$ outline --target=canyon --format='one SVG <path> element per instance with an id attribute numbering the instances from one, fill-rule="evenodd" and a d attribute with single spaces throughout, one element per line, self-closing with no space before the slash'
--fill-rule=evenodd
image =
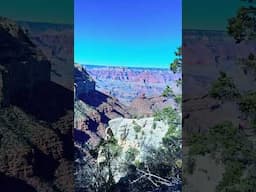
<path id="1" fill-rule="evenodd" d="M 76 150 L 76 164 L 75 181 L 77 190 L 82 190 L 90 191 L 88 182 L 90 176 L 84 176 L 85 172 L 91 170 L 92 171 L 108 161 L 106 157 L 106 148 L 103 143 L 109 142 L 109 139 L 114 139 L 116 143 L 111 149 L 113 153 L 118 153 L 115 159 L 111 160 L 111 167 L 114 180 L 117 184 L 126 174 L 127 163 L 144 162 L 148 157 L 149 149 L 156 150 L 162 146 L 162 140 L 166 135 L 170 126 L 170 122 L 169 117 L 162 117 L 156 114 L 167 109 L 169 107 L 174 109 L 174 114 L 179 111 L 179 106 L 173 96 L 163 96 L 162 94 L 169 82 L 173 87 L 175 94 L 180 94 L 182 90 L 176 85 L 176 81 L 181 77 L 180 73 L 175 75 L 171 73 L 166 69 L 147 69 L 112 67 L 103 67 L 82 65 L 76 64 L 74 69 L 75 85 L 75 120 L 74 139 Z M 179 136 L 181 133 L 181 126 L 175 126 L 175 131 Z M 102 174 L 106 174 L 109 168 L 102 166 Z M 182 125 L 177 119 L 173 119 L 177 124 Z M 126 156 L 130 154 L 135 157 L 130 159 Z M 105 175 L 106 179 L 109 175 Z M 177 187 L 179 185 L 173 184 Z M 101 173 L 95 173 L 96 175 Z"/>
<path id="2" fill-rule="evenodd" d="M 174 93 L 178 94 L 180 90 L 176 88 L 175 81 L 181 77 L 181 75 L 172 73 L 169 69 L 140 68 L 116 67 L 96 66 L 88 65 L 84 65 L 91 77 L 95 80 L 96 84 L 96 88 L 103 93 L 111 95 L 119 100 L 124 104 L 128 105 L 136 98 L 144 96 L 148 98 L 151 97 L 156 97 L 160 95 L 166 87 L 167 84 L 173 88 Z"/>

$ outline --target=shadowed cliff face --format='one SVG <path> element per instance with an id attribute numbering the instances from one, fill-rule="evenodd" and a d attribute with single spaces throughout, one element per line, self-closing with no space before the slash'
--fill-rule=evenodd
<path id="1" fill-rule="evenodd" d="M 20 97 L 16 98 L 14 103 L 17 107 L 18 106 L 28 113 L 34 116 L 39 119 L 49 122 L 53 122 L 57 120 L 64 115 L 65 115 L 66 111 L 70 110 L 71 112 L 73 109 L 73 92 L 53 82 L 48 82 L 46 83 L 42 83 L 32 89 L 28 98 Z"/>
<path id="2" fill-rule="evenodd" d="M 95 91 L 95 81 L 91 78 L 87 72 L 82 66 L 76 65 L 75 66 L 74 70 L 75 88 L 75 99 L 79 99 L 83 94 L 88 94 Z"/>
<path id="3" fill-rule="evenodd" d="M 0 172 L 4 175 L 0 177 L 0 183 L 5 183 L 21 185 L 19 190 L 10 188 L 4 191 L 55 191 L 73 191 L 73 141 L 72 135 L 73 123 L 73 92 L 56 83 L 51 81 L 51 64 L 41 51 L 32 42 L 24 31 L 16 23 L 0 17 L 0 53 L 1 83 L 2 81 L 1 93 L 4 103 L 9 105 L 0 108 Z M 14 179 L 6 179 L 11 176 Z"/>
<path id="4" fill-rule="evenodd" d="M 16 178 L 6 176 L 2 173 L 0 173 L 0 180 L 1 190 L 11 192 L 19 191 L 20 192 L 36 192 L 36 190 L 25 182 Z"/>
<path id="5" fill-rule="evenodd" d="M 50 78 L 51 64 L 42 53 L 30 40 L 22 29 L 13 22 L 8 20 L 4 18 L 0 18 L 0 50 L 1 54 L 0 55 L 1 77 L 3 83 L 2 87 L 3 97 L 5 97 L 5 103 L 13 102 L 17 97 L 24 97 L 28 96 L 32 89 L 40 83 L 49 82 Z"/>
<path id="6" fill-rule="evenodd" d="M 74 140 L 81 144 L 82 143 L 88 141 L 94 146 L 98 144 L 101 138 L 105 137 L 105 129 L 107 124 L 110 119 L 117 117 L 129 117 L 130 115 L 125 106 L 118 101 L 118 100 L 95 89 L 95 82 L 89 75 L 83 67 L 79 65 L 76 65 L 74 70 L 75 92 L 75 101 L 74 105 L 75 111 L 75 118 L 74 120 L 76 132 Z M 82 134 L 80 131 L 87 135 L 82 137 L 86 139 L 81 143 L 81 138 Z"/>
<path id="7" fill-rule="evenodd" d="M 61 85 L 73 91 L 73 49 L 74 42 L 73 25 L 57 24 L 40 23 L 28 22 L 19 22 L 20 25 L 28 31 L 28 35 L 32 42 L 41 49 L 44 54 L 45 54 L 52 64 L 51 69 L 51 80 L 56 83 Z"/>
<path id="8" fill-rule="evenodd" d="M 64 114 L 65 110 L 69 109 L 71 110 L 73 106 L 73 92 L 51 81 L 51 64 L 40 50 L 32 42 L 21 28 L 13 22 L 4 18 L 0 18 L 0 52 L 1 50 L 0 59 L 1 72 L 0 76 L 2 81 L 2 97 L 4 98 L 3 102 L 13 104 L 18 106 L 38 117 L 45 120 L 55 120 Z"/>

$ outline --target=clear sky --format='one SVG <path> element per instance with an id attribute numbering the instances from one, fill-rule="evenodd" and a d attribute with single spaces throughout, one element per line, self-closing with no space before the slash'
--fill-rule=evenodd
<path id="1" fill-rule="evenodd" d="M 73 23 L 74 13 L 74 5 L 73 0 L 24 0 L 26 1 L 20 0 L 1 0 L 0 9 L 0 16 L 2 16 L 10 18 L 14 20 L 28 21 L 39 22 L 56 23 L 71 24 Z"/>
<path id="2" fill-rule="evenodd" d="M 168 68 L 170 63 L 174 58 L 174 52 L 181 44 L 182 8 L 181 0 L 93 0 L 75 0 L 75 16 L 74 20 L 75 28 L 75 62 L 82 64 L 104 65 L 117 66 L 142 67 L 155 67 Z"/>

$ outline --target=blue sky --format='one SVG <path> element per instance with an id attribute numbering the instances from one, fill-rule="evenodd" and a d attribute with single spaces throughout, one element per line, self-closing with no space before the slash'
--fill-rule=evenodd
<path id="1" fill-rule="evenodd" d="M 74 21 L 75 27 L 75 62 L 82 64 L 104 65 L 117 66 L 142 67 L 155 67 L 168 68 L 170 63 L 174 58 L 174 52 L 181 44 L 181 37 L 182 15 L 181 0 L 128 0 L 124 1 L 120 0 L 75 0 L 75 16 Z"/>

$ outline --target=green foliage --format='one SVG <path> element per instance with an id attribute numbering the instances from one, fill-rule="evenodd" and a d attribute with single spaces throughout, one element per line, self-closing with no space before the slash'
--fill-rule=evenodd
<path id="1" fill-rule="evenodd" d="M 190 149 L 189 154 L 192 155 L 203 155 L 209 152 L 207 145 L 207 143 L 206 136 L 198 133 L 199 134 L 193 134 L 193 135 L 189 137 L 188 142 L 189 147 L 190 145 Z"/>
<path id="2" fill-rule="evenodd" d="M 135 160 L 136 156 L 140 153 L 139 152 L 136 148 L 130 148 L 126 151 L 125 156 L 125 160 L 126 158 L 127 162 L 131 162 Z"/>
<path id="3" fill-rule="evenodd" d="M 181 120 L 180 116 L 181 114 L 176 111 L 176 110 L 171 107 L 166 107 L 168 108 L 165 108 L 161 111 L 155 113 L 154 116 L 154 121 L 166 121 L 169 127 L 167 132 L 165 136 L 163 138 L 163 143 L 165 143 L 169 142 L 170 138 L 172 140 L 173 138 L 171 137 L 175 137 L 175 139 L 180 138 L 181 138 Z"/>
<path id="4" fill-rule="evenodd" d="M 182 51 L 180 47 L 179 47 L 175 53 L 176 57 L 172 63 L 170 65 L 170 70 L 174 72 L 172 73 L 180 73 L 182 69 L 182 57 L 181 59 L 182 55 Z"/>
<path id="5" fill-rule="evenodd" d="M 162 145 L 160 148 L 156 149 L 152 149 L 148 152 L 149 156 L 147 157 L 146 164 L 150 165 L 151 169 L 157 174 L 163 177 L 173 176 L 174 172 L 179 173 L 181 173 L 181 164 L 178 162 L 181 162 L 181 157 L 182 153 L 181 148 L 181 125 L 179 124 L 180 120 L 180 114 L 176 110 L 171 107 L 167 107 L 162 110 L 163 111 L 158 112 L 154 115 L 155 120 L 166 120 L 169 126 L 167 133 L 165 135 L 162 140 Z"/>
<path id="6" fill-rule="evenodd" d="M 103 147 L 103 150 L 107 159 L 107 161 L 109 161 L 113 158 L 119 156 L 122 151 L 122 149 L 118 144 L 117 138 L 116 140 L 114 136 L 113 135 L 110 139 L 106 140 L 101 140 L 101 142 L 99 144 L 93 151 L 97 151 L 98 154 L 100 147 Z"/>
<path id="7" fill-rule="evenodd" d="M 117 139 L 113 136 L 106 142 L 113 145 L 117 145 L 118 143 Z"/>
<path id="8" fill-rule="evenodd" d="M 154 120 L 157 121 L 167 120 L 169 124 L 173 123 L 177 123 L 178 119 L 178 114 L 176 110 L 171 107 L 167 107 L 165 108 L 161 111 L 156 112 L 154 115 Z"/>
<path id="9" fill-rule="evenodd" d="M 251 92 L 249 93 L 248 93 L 242 96 L 242 97 L 239 103 L 239 107 L 241 111 L 248 114 L 249 113 L 251 114 L 255 114 L 256 112 L 256 92 Z"/>
<path id="10" fill-rule="evenodd" d="M 244 172 L 245 168 L 251 165 L 255 165 L 256 152 L 252 149 L 252 144 L 241 131 L 230 122 L 224 122 L 211 128 L 210 129 L 208 134 L 200 134 L 191 136 L 189 140 L 190 150 L 190 156 L 199 154 L 203 155 L 207 153 L 213 153 L 217 152 L 221 154 L 221 160 L 225 165 L 225 170 L 222 181 L 218 184 L 217 191 L 236 191 L 236 185 L 242 181 L 244 182 L 242 177 Z M 245 182 L 244 187 L 249 187 Z M 248 174 L 246 177 L 250 177 Z"/>
<path id="11" fill-rule="evenodd" d="M 176 96 L 175 97 L 175 101 L 177 104 L 181 105 L 182 101 L 182 95 L 178 95 Z"/>
<path id="12" fill-rule="evenodd" d="M 255 191 L 256 182 L 255 169 L 253 170 L 254 174 L 248 173 L 251 169 L 256 167 L 255 158 L 256 157 L 254 145 L 247 137 L 244 132 L 240 130 L 230 122 L 224 122 L 211 128 L 207 134 L 201 134 L 197 136 L 191 136 L 190 149 L 190 155 L 210 153 L 216 153 L 220 154 L 222 163 L 225 165 L 225 171 L 223 177 L 216 190 L 218 192 L 244 192 Z M 222 101 L 238 99 L 238 103 L 240 111 L 251 117 L 252 123 L 251 127 L 254 127 L 255 115 L 256 110 L 255 93 L 243 93 L 240 95 L 239 91 L 235 86 L 233 80 L 224 73 L 221 73 L 219 78 L 214 83 L 209 93 L 213 97 Z M 255 0 L 242 0 L 245 4 L 238 11 L 235 17 L 231 18 L 228 22 L 227 30 L 230 36 L 231 36 L 239 43 L 245 40 L 256 39 L 256 30 L 255 26 L 256 16 Z M 256 72 L 256 58 L 252 52 L 247 58 L 240 58 L 238 62 L 241 66 L 241 68 L 245 74 L 251 73 L 255 76 Z"/>
<path id="13" fill-rule="evenodd" d="M 153 121 L 153 123 L 152 128 L 155 129 L 156 129 L 157 125 L 155 121 Z"/>
<path id="14" fill-rule="evenodd" d="M 236 87 L 232 79 L 233 78 L 228 77 L 225 72 L 220 72 L 220 76 L 213 84 L 209 92 L 211 96 L 217 99 L 224 100 L 228 100 L 233 99 L 239 97 L 239 92 Z"/>
<path id="15" fill-rule="evenodd" d="M 243 168 L 244 168 L 242 163 L 235 161 L 230 161 L 230 162 L 226 164 L 225 170 L 225 174 L 224 172 L 222 180 L 217 187 L 217 191 L 230 191 L 230 192 L 234 190 L 234 186 L 240 182 L 240 177 L 241 177 L 243 172 Z M 232 188 L 233 190 L 231 190 Z"/>
<path id="16" fill-rule="evenodd" d="M 247 75 L 250 71 L 254 76 L 256 73 L 256 58 L 254 54 L 252 53 L 250 53 L 247 58 L 240 58 L 238 61 L 238 62 L 240 65 L 245 75 Z"/>
<path id="17" fill-rule="evenodd" d="M 256 35 L 255 26 L 255 17 L 256 13 L 255 11 L 255 7 L 249 6 L 246 3 L 245 6 L 241 7 L 238 11 L 236 16 L 230 19 L 229 18 L 227 30 L 229 35 L 230 35 L 239 43 L 242 41 L 246 40 L 255 39 Z M 253 3 L 256 3 L 252 1 L 250 1 Z"/>
<path id="18" fill-rule="evenodd" d="M 109 151 L 110 151 L 112 157 L 116 157 L 120 155 L 122 151 L 122 147 L 120 147 L 120 146 L 116 144 L 110 143 L 108 147 L 109 147 Z"/>
<path id="19" fill-rule="evenodd" d="M 246 138 L 239 130 L 238 128 L 234 126 L 231 122 L 226 122 L 219 124 L 211 128 L 210 129 L 208 134 L 195 134 L 189 137 L 190 153 L 191 155 L 195 155 L 208 153 L 210 152 L 217 151 L 217 150 L 222 153 L 223 161 L 227 161 L 231 159 L 237 159 L 237 157 L 242 155 L 242 156 L 247 158 L 247 160 L 251 160 L 254 156 L 252 152 L 251 154 L 248 150 L 251 146 L 249 141 Z M 241 156 L 239 160 L 242 160 Z"/>
<path id="20" fill-rule="evenodd" d="M 167 85 L 167 86 L 164 91 L 163 90 L 162 96 L 167 97 L 175 96 L 174 95 L 173 90 L 171 89 L 169 85 Z"/>
<path id="21" fill-rule="evenodd" d="M 182 154 L 181 145 L 181 140 L 178 138 L 174 136 L 166 135 L 163 140 L 163 145 L 159 148 L 156 149 L 152 147 L 148 149 L 148 156 L 146 157 L 145 164 L 149 166 L 150 168 L 155 174 L 165 178 L 170 176 L 175 177 L 175 173 L 181 174 L 181 166 L 182 168 L 181 159 Z"/>
<path id="22" fill-rule="evenodd" d="M 136 167 L 139 167 L 141 163 L 139 160 L 135 160 L 134 164 L 135 164 Z"/>
<path id="23" fill-rule="evenodd" d="M 252 166 L 254 167 L 251 167 L 247 174 L 247 177 L 240 180 L 240 184 L 239 187 L 241 191 L 241 192 L 244 191 L 253 191 L 255 190 L 256 182 L 256 166 Z"/>
<path id="24" fill-rule="evenodd" d="M 140 125 L 136 124 L 133 126 L 134 131 L 137 133 L 141 131 L 142 127 Z"/>

